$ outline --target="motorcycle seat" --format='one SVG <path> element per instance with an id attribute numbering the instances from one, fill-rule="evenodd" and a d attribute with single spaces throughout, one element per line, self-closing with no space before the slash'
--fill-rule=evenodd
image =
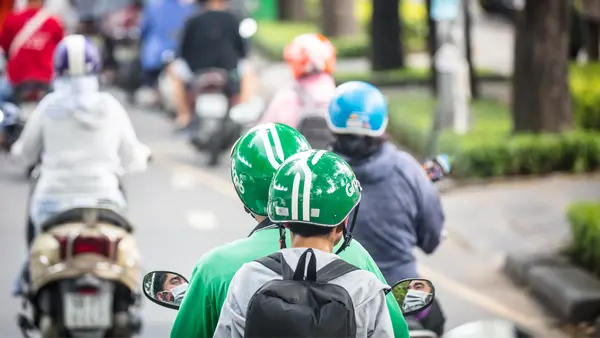
<path id="1" fill-rule="evenodd" d="M 53 227 L 69 223 L 80 222 L 84 220 L 84 215 L 85 211 L 91 208 L 74 208 L 62 212 L 53 216 L 41 224 L 42 231 L 47 231 Z M 133 226 L 127 219 L 115 211 L 108 209 L 98 208 L 98 222 L 108 223 L 122 228 L 128 232 L 133 232 Z"/>

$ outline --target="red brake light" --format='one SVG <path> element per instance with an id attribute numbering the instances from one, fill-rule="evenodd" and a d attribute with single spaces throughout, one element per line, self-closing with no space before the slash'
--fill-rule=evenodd
<path id="1" fill-rule="evenodd" d="M 111 241 L 105 236 L 76 236 L 71 243 L 71 255 L 74 256 L 81 254 L 90 253 L 101 255 L 110 258 L 111 256 Z M 69 238 L 65 236 L 55 236 L 60 245 L 60 255 L 63 260 L 67 257 L 69 250 Z M 114 250 L 116 253 L 116 246 L 118 245 L 118 241 L 116 241 Z"/>
<path id="2" fill-rule="evenodd" d="M 94 295 L 98 293 L 98 289 L 91 287 L 84 287 L 78 289 L 78 293 L 81 295 Z"/>
<path id="3" fill-rule="evenodd" d="M 78 236 L 73 242 L 73 247 L 72 254 L 75 255 L 85 253 L 94 253 L 108 257 L 110 256 L 110 242 L 107 238 L 103 236 L 97 237 L 86 237 Z"/>

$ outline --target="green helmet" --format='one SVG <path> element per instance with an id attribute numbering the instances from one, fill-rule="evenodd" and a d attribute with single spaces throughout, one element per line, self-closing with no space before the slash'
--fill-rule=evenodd
<path id="1" fill-rule="evenodd" d="M 361 187 L 348 163 L 336 154 L 322 150 L 313 150 L 294 155 L 284 162 L 274 175 L 269 191 L 269 206 L 268 211 L 269 217 L 274 223 L 287 222 L 304 223 L 328 227 L 335 227 L 347 218 L 359 203 L 361 198 Z"/>
<path id="2" fill-rule="evenodd" d="M 231 157 L 231 177 L 236 191 L 240 199 L 246 208 L 255 215 L 267 216 L 268 192 L 273 176 L 284 160 L 293 155 L 311 149 L 309 142 L 295 129 L 287 125 L 276 123 L 267 123 L 255 126 L 238 139 L 232 148 Z"/>

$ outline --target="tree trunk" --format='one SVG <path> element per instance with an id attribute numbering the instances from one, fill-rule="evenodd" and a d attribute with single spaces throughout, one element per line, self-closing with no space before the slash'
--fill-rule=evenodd
<path id="1" fill-rule="evenodd" d="M 373 4 L 371 22 L 371 36 L 372 58 L 372 70 L 377 71 L 401 68 L 405 66 L 403 47 L 401 41 L 401 23 L 399 15 L 399 0 L 373 0 Z"/>
<path id="2" fill-rule="evenodd" d="M 599 61 L 600 57 L 600 20 L 596 20 L 588 18 L 586 24 L 587 22 L 587 39 L 586 48 L 588 56 L 588 61 Z"/>
<path id="3" fill-rule="evenodd" d="M 286 21 L 304 21 L 308 18 L 305 1 L 303 0 L 278 0 L 278 14 L 279 20 Z"/>
<path id="4" fill-rule="evenodd" d="M 469 70 L 469 74 L 470 88 L 472 97 L 476 99 L 480 97 L 479 82 L 475 69 L 473 60 L 472 45 L 472 19 L 470 7 L 471 1 L 469 0 L 463 0 L 464 28 L 465 49 L 465 53 L 468 64 Z"/>
<path id="5" fill-rule="evenodd" d="M 569 1 L 559 0 L 547 0 L 543 1 L 527 0 L 524 9 L 517 19 L 515 37 L 515 61 L 512 98 L 514 128 L 515 132 L 558 132 L 568 129 L 572 126 L 572 112 L 570 91 L 568 85 L 568 59 L 570 6 Z"/>
<path id="6" fill-rule="evenodd" d="M 354 13 L 354 0 L 321 0 L 321 6 L 322 10 L 321 19 L 321 26 L 323 34 L 328 37 L 353 36 L 357 34 L 358 30 L 358 25 Z M 289 0 L 292 1 L 299 1 L 297 0 Z"/>
<path id="7" fill-rule="evenodd" d="M 581 15 L 585 21 L 586 39 L 586 48 L 589 60 L 592 61 L 598 61 L 600 56 L 600 0 L 580 0 L 581 6 Z"/>
<path id="8" fill-rule="evenodd" d="M 432 96 L 437 96 L 437 71 L 435 61 L 435 55 L 437 48 L 437 26 L 435 20 L 432 19 L 431 14 L 431 4 L 432 0 L 426 0 L 427 12 L 427 21 L 428 27 L 427 44 L 428 52 L 430 59 L 430 88 Z"/>

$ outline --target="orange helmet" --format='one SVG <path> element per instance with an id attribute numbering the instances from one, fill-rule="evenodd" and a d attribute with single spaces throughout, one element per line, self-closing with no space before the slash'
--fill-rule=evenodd
<path id="1" fill-rule="evenodd" d="M 284 58 L 290 66 L 295 77 L 298 78 L 305 75 L 324 72 L 330 74 L 334 73 L 336 61 L 336 52 L 335 48 L 327 38 L 320 34 L 304 34 L 295 38 L 285 49 L 283 54 Z"/>

